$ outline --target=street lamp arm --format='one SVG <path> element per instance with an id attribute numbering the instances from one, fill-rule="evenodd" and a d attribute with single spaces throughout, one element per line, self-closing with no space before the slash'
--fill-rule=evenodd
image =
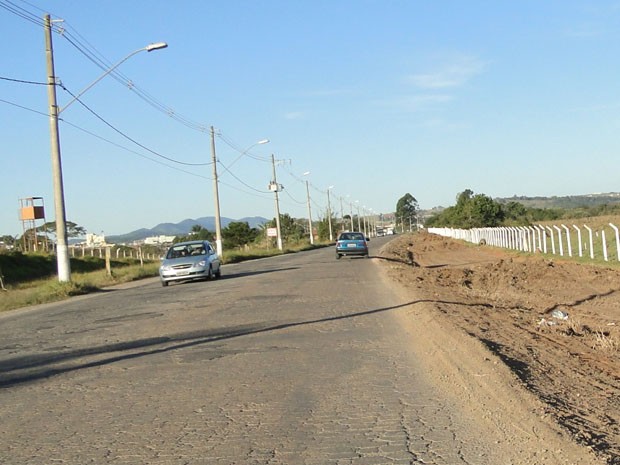
<path id="1" fill-rule="evenodd" d="M 131 53 L 107 70 L 93 82 L 81 91 L 70 101 L 62 108 L 58 108 L 58 115 L 62 112 L 73 103 L 77 100 L 85 93 L 91 88 L 108 75 L 123 63 L 141 51 L 145 51 L 149 52 L 160 49 L 165 48 L 168 46 L 165 42 L 160 42 L 151 44 L 136 50 Z"/>

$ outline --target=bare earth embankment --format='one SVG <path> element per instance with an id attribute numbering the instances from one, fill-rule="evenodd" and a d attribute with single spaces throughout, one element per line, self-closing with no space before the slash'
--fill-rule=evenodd
<path id="1" fill-rule="evenodd" d="M 550 417 L 577 443 L 588 447 L 609 464 L 620 465 L 620 271 L 533 255 L 527 256 L 485 246 L 476 246 L 428 234 L 398 236 L 384 247 L 379 254 L 388 268 L 389 276 L 422 297 L 458 328 L 477 339 L 508 366 L 524 387 L 541 400 L 544 410 L 543 415 Z M 414 265 L 410 264 L 411 256 L 413 252 Z"/>

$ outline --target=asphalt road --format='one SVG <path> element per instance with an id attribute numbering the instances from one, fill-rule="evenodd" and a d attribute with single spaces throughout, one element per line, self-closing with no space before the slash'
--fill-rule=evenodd
<path id="1" fill-rule="evenodd" d="M 463 409 L 440 396 L 426 380 L 414 353 L 407 348 L 411 334 L 403 330 L 395 314 L 406 311 L 411 303 L 394 293 L 380 276 L 378 259 L 346 258 L 337 261 L 331 248 L 223 267 L 221 280 L 162 286 L 156 281 L 50 305 L 0 315 L 0 464 L 13 464 L 355 464 L 497 464 L 491 444 L 477 433 L 475 418 L 468 418 Z M 371 255 L 386 238 L 371 242 Z"/>

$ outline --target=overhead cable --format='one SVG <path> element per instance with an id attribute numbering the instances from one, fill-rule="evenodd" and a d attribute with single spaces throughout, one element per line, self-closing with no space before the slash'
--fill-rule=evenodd
<path id="1" fill-rule="evenodd" d="M 159 157 L 175 163 L 187 166 L 202 166 L 211 165 L 211 162 L 205 163 L 193 163 L 183 162 L 161 154 L 147 147 L 129 136 L 117 128 L 107 121 L 88 106 L 67 89 L 63 84 L 59 84 L 61 88 L 68 93 L 87 110 L 97 118 L 113 130 L 126 139 L 153 154 Z"/>

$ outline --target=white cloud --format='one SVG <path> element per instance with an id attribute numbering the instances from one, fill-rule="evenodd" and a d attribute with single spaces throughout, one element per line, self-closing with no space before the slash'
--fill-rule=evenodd
<path id="1" fill-rule="evenodd" d="M 353 93 L 352 90 L 342 89 L 325 89 L 321 90 L 311 91 L 308 96 L 315 97 L 328 97 L 344 95 L 348 95 Z"/>
<path id="2" fill-rule="evenodd" d="M 284 117 L 287 120 L 297 120 L 302 119 L 304 118 L 304 114 L 301 112 L 289 112 L 285 114 Z"/>
<path id="3" fill-rule="evenodd" d="M 438 89 L 459 87 L 465 84 L 469 80 L 485 71 L 488 64 L 477 58 L 469 56 L 464 56 L 458 58 L 451 63 L 444 65 L 436 71 L 428 73 L 415 74 L 408 77 L 408 81 L 419 88 L 428 89 Z"/>
<path id="4" fill-rule="evenodd" d="M 388 99 L 379 100 L 375 102 L 378 105 L 403 109 L 409 111 L 418 111 L 435 105 L 445 103 L 453 100 L 452 95 L 442 94 L 420 94 L 416 95 L 405 96 Z"/>

